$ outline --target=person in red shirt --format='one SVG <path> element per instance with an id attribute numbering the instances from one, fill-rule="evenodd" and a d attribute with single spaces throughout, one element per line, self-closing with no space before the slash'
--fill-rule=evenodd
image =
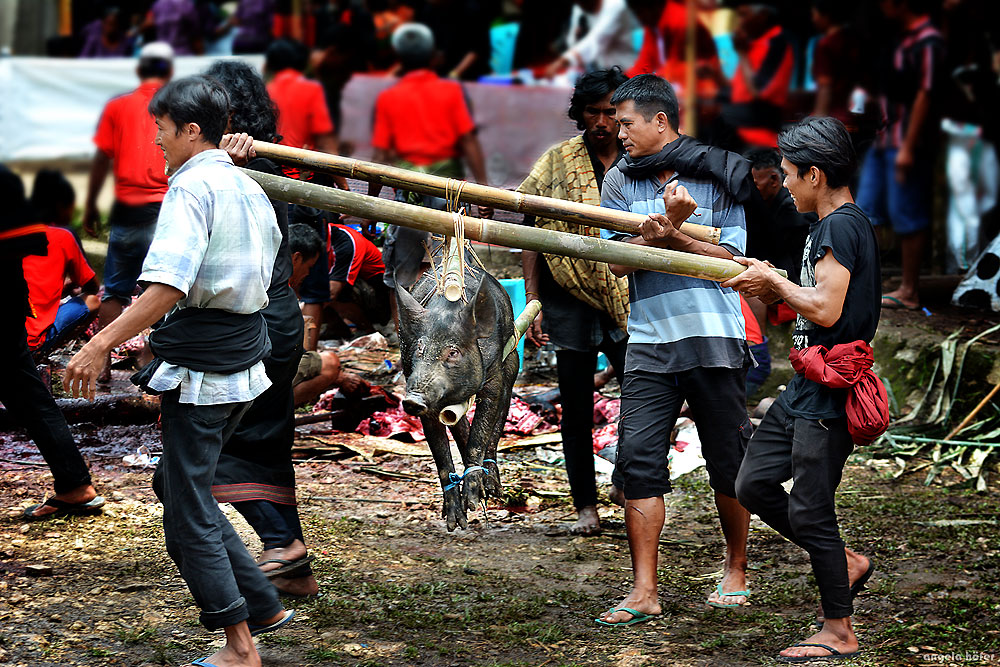
<path id="1" fill-rule="evenodd" d="M 643 26 L 643 39 L 637 59 L 626 75 L 630 77 L 645 73 L 653 73 L 667 79 L 677 86 L 686 83 L 687 69 L 687 8 L 685 0 L 627 0 L 628 5 Z M 710 98 L 716 95 L 719 87 L 717 82 L 722 76 L 720 63 L 715 43 L 711 33 L 699 18 L 696 22 L 696 43 L 697 91 L 700 98 Z"/>
<path id="2" fill-rule="evenodd" d="M 160 206 L 167 189 L 167 181 L 163 153 L 154 143 L 157 128 L 147 108 L 153 96 L 172 76 L 173 51 L 167 43 L 155 42 L 142 47 L 137 70 L 141 84 L 133 92 L 114 98 L 105 106 L 93 141 L 97 148 L 92 165 L 82 222 L 84 230 L 95 238 L 99 232 L 98 197 L 108 173 L 113 168 L 115 187 L 115 201 L 108 219 L 110 230 L 104 275 L 105 289 L 98 317 L 101 329 L 114 321 L 131 301 L 144 260 L 155 231 Z M 110 382 L 110 357 L 98 381 Z"/>
<path id="3" fill-rule="evenodd" d="M 328 255 L 330 268 L 329 277 L 331 307 L 340 315 L 363 329 L 371 329 L 371 323 L 384 324 L 391 318 L 389 291 L 384 281 L 385 268 L 380 250 L 359 232 L 345 225 L 331 224 L 329 229 Z M 359 280 L 364 283 L 363 287 L 358 285 Z"/>
<path id="4" fill-rule="evenodd" d="M 776 8 L 764 4 L 744 2 L 737 9 L 739 23 L 733 35 L 733 45 L 739 56 L 739 63 L 731 84 L 731 103 L 723 111 L 723 122 L 736 132 L 728 149 L 742 152 L 749 146 L 775 147 L 787 100 L 795 62 L 791 46 L 777 20 Z"/>
<path id="5" fill-rule="evenodd" d="M 373 134 L 374 162 L 395 163 L 404 168 L 459 179 L 463 177 L 461 157 L 465 160 L 476 182 L 486 184 L 487 179 L 482 149 L 475 133 L 475 126 L 460 83 L 440 78 L 430 67 L 435 50 L 433 33 L 424 24 L 410 23 L 402 26 L 393 33 L 392 46 L 400 60 L 403 74 L 397 83 L 380 93 L 376 100 Z M 390 225 L 383 244 L 384 281 L 389 288 L 413 286 L 422 271 L 428 233 Z M 444 199 L 396 190 L 396 200 L 441 209 L 447 207 Z M 370 183 L 368 192 L 369 196 L 379 196 L 381 183 Z M 480 217 L 492 217 L 492 208 L 478 206 Z M 366 220 L 365 228 L 370 236 L 375 223 Z M 395 320 L 395 299 L 389 299 Z"/>
<path id="6" fill-rule="evenodd" d="M 49 225 L 45 233 L 48 244 L 48 255 L 26 256 L 23 261 L 23 270 L 29 293 L 29 299 L 34 315 L 25 319 L 28 346 L 36 359 L 42 358 L 59 345 L 81 331 L 91 322 L 100 302 L 97 292 L 99 288 L 94 271 L 90 266 L 74 233 L 67 228 L 73 214 L 75 195 L 72 186 L 60 171 L 42 170 L 36 175 L 31 198 L 32 207 L 38 220 Z M 67 289 L 81 289 L 81 293 L 62 303 L 63 296 Z"/>
<path id="7" fill-rule="evenodd" d="M 273 77 L 266 88 L 277 109 L 279 144 L 336 154 L 338 142 L 324 90 L 320 83 L 308 79 L 302 74 L 308 62 L 308 50 L 302 45 L 289 39 L 281 39 L 271 44 L 266 51 L 265 71 Z M 317 262 L 302 284 L 305 297 L 304 313 L 316 323 L 315 333 L 307 337 L 306 350 L 315 350 L 319 331 L 323 321 L 323 304 L 329 300 L 326 295 L 328 266 L 325 254 Z M 344 177 L 304 172 L 297 168 L 287 166 L 282 169 L 288 178 L 304 178 L 322 185 L 332 185 L 344 190 L 350 190 Z M 299 219 L 296 208 L 290 207 L 289 220 Z M 318 231 L 326 232 L 321 226 Z"/>

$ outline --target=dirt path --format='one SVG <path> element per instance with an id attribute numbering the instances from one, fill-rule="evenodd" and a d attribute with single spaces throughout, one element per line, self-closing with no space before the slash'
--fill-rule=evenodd
<path id="1" fill-rule="evenodd" d="M 751 537 L 751 607 L 735 612 L 713 610 L 702 603 L 720 573 L 721 542 L 703 469 L 681 479 L 668 499 L 668 524 L 662 538 L 660 578 L 664 617 L 634 628 L 602 629 L 592 619 L 623 595 L 629 583 L 629 560 L 619 508 L 604 505 L 606 533 L 598 538 L 571 537 L 564 529 L 573 515 L 562 475 L 528 450 L 502 458 L 504 481 L 512 501 L 527 504 L 519 509 L 497 506 L 477 515 L 468 531 L 445 532 L 440 517 L 430 458 L 384 456 L 373 463 L 384 470 L 415 474 L 419 480 L 383 479 L 361 471 L 359 459 L 297 463 L 302 511 L 323 595 L 315 600 L 287 603 L 299 613 L 288 629 L 260 641 L 264 663 L 270 667 L 312 665 L 714 665 L 773 664 L 773 654 L 807 635 L 817 603 L 806 556 L 755 521 Z M 7 665 L 171 665 L 211 653 L 220 640 L 198 626 L 196 607 L 163 548 L 158 507 L 149 488 L 150 472 L 123 469 L 115 458 L 93 459 L 97 484 L 111 502 L 103 516 L 27 524 L 18 519 L 20 508 L 41 498 L 49 479 L 45 467 L 0 463 L 0 481 L 6 510 L 0 524 L 0 663 Z M 916 478 L 891 480 L 891 463 L 855 457 L 848 469 L 839 500 L 847 541 L 872 556 L 878 570 L 872 589 L 858 600 L 856 620 L 864 655 L 854 665 L 951 664 L 1000 664 L 1000 550 L 998 494 L 922 486 Z M 26 577 L 27 565 L 51 565 L 53 576 Z M 939 526 L 931 522 L 963 518 L 965 525 Z M 976 653 L 992 653 L 992 660 L 964 660 Z M 938 656 L 961 652 L 961 660 L 945 661 Z"/>

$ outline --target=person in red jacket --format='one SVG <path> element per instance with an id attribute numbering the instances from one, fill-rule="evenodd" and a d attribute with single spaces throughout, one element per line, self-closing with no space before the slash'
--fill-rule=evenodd
<path id="1" fill-rule="evenodd" d="M 75 196 L 72 186 L 60 171 L 41 170 L 36 174 L 30 202 L 38 220 L 48 225 L 45 233 L 48 243 L 48 254 L 43 256 L 26 256 L 23 261 L 24 274 L 34 315 L 25 319 L 28 346 L 35 358 L 40 359 L 67 340 L 81 332 L 92 320 L 100 304 L 98 283 L 94 272 L 87 261 L 77 236 L 67 227 L 73 215 Z M 68 289 L 82 292 L 63 302 L 63 298 Z"/>
<path id="2" fill-rule="evenodd" d="M 114 98 L 108 102 L 100 118 L 94 140 L 97 149 L 93 160 L 82 222 L 84 230 L 95 238 L 99 235 L 98 197 L 108 173 L 113 168 L 115 187 L 115 201 L 108 219 L 110 230 L 104 273 L 105 288 L 98 316 L 101 329 L 114 321 L 131 301 L 144 260 L 155 231 L 157 218 L 167 185 L 163 153 L 154 143 L 157 128 L 147 108 L 153 96 L 172 76 L 173 49 L 165 42 L 154 42 L 142 47 L 137 69 L 141 84 L 133 92 Z M 110 354 L 98 381 L 105 383 L 110 381 Z"/>
<path id="3" fill-rule="evenodd" d="M 820 594 L 823 616 L 822 630 L 805 640 L 782 651 L 778 661 L 806 662 L 800 658 L 825 658 L 851 655 L 858 651 L 858 642 L 852 627 L 853 600 L 871 576 L 874 567 L 869 559 L 846 548 L 839 530 L 834 498 L 847 460 L 854 448 L 848 422 L 846 391 L 813 381 L 800 371 L 771 406 L 749 443 L 736 480 L 736 495 L 741 504 L 786 538 L 808 552 Z M 723 284 L 769 303 L 782 298 L 798 315 L 791 340 L 796 350 L 814 350 L 859 341 L 862 348 L 873 339 L 880 316 L 881 276 L 877 240 L 868 218 L 854 202 L 849 185 L 858 164 L 849 133 L 840 120 L 810 117 L 782 132 L 778 137 L 786 186 L 800 213 L 816 212 L 820 220 L 811 226 L 803 255 L 800 286 L 782 277 L 757 259 L 735 258 L 749 269 Z M 781 485 L 789 479 L 795 480 L 789 493 Z"/>

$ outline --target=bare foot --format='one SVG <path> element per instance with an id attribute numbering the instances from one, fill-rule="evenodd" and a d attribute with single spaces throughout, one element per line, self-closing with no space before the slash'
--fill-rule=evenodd
<path id="1" fill-rule="evenodd" d="M 910 309 L 915 309 L 919 308 L 919 295 L 915 292 L 898 289 L 882 296 L 882 307 L 893 309 L 902 307 Z"/>
<path id="2" fill-rule="evenodd" d="M 52 496 L 53 500 L 54 499 L 73 504 L 87 503 L 97 497 L 97 493 L 94 487 L 88 484 L 76 488 L 65 493 L 59 493 Z M 48 505 L 42 504 L 32 512 L 31 517 L 36 518 L 40 518 L 59 511 L 58 508 Z"/>
<path id="3" fill-rule="evenodd" d="M 251 649 L 238 651 L 233 649 L 227 644 L 224 648 L 212 655 L 202 660 L 203 663 L 207 663 L 221 667 L 262 667 L 260 656 L 251 642 Z M 197 667 L 199 666 L 189 663 L 182 667 Z"/>
<path id="4" fill-rule="evenodd" d="M 270 581 L 281 593 L 297 597 L 311 597 L 317 595 L 319 591 L 318 584 L 314 576 L 310 575 L 305 577 L 298 577 L 292 578 L 279 576 L 273 577 Z"/>
<path id="5" fill-rule="evenodd" d="M 621 602 L 599 616 L 599 619 L 607 623 L 623 623 L 632 619 L 633 615 L 622 608 L 629 608 L 642 613 L 652 615 L 659 615 L 662 611 L 658 599 L 658 595 L 655 589 L 650 591 L 641 591 L 633 588 L 627 597 Z"/>
<path id="6" fill-rule="evenodd" d="M 746 604 L 748 599 L 746 594 L 734 595 L 733 592 L 746 592 L 746 577 L 745 568 L 733 567 L 727 567 L 721 585 L 722 594 L 720 595 L 718 586 L 709 596 L 706 603 L 713 603 L 721 605 L 737 605 L 742 606 Z"/>
<path id="7" fill-rule="evenodd" d="M 260 565 L 261 572 L 268 572 L 283 567 L 283 564 L 275 562 L 263 564 L 266 561 L 273 560 L 295 561 L 307 556 L 307 551 L 305 545 L 301 540 L 296 539 L 286 547 L 270 549 L 261 552 L 256 562 Z"/>
<path id="8" fill-rule="evenodd" d="M 820 631 L 802 642 L 804 644 L 821 644 L 836 650 L 841 654 L 849 654 L 858 651 L 858 643 L 850 624 L 850 618 L 838 619 L 836 624 L 829 623 Z M 792 646 L 781 651 L 779 655 L 787 657 L 823 657 L 833 655 L 829 650 L 820 646 Z"/>
<path id="9" fill-rule="evenodd" d="M 571 534 L 577 535 L 590 536 L 599 535 L 601 532 L 601 528 L 598 514 L 595 506 L 586 506 L 578 510 L 578 519 L 573 525 L 570 530 Z"/>

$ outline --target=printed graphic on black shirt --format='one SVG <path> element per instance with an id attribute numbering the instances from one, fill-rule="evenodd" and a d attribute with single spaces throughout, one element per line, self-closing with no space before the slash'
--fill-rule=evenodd
<path id="1" fill-rule="evenodd" d="M 800 286 L 812 288 L 816 286 L 814 263 L 810 261 L 810 256 L 813 237 L 811 232 L 807 237 L 803 250 L 802 263 L 800 274 Z M 809 331 L 816 328 L 816 324 L 807 319 L 797 312 L 792 338 L 792 344 L 795 349 L 804 349 L 809 346 Z"/>

